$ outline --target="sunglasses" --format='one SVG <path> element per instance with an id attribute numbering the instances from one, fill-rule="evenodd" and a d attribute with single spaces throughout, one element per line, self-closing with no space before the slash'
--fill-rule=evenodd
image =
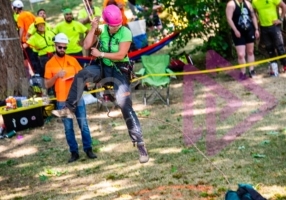
<path id="1" fill-rule="evenodd" d="M 72 13 L 67 13 L 64 15 L 72 15 Z"/>
<path id="2" fill-rule="evenodd" d="M 57 46 L 57 48 L 61 50 L 62 49 L 66 50 L 68 48 L 65 46 Z"/>
<path id="3" fill-rule="evenodd" d="M 109 29 L 116 30 L 114 29 L 118 29 L 123 25 L 116 26 L 112 26 L 108 25 Z"/>

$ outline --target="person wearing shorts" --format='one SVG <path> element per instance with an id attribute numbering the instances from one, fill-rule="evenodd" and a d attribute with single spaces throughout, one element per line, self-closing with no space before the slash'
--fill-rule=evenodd
<path id="1" fill-rule="evenodd" d="M 251 3 L 246 0 L 232 0 L 227 3 L 226 10 L 226 15 L 227 21 L 231 29 L 232 38 L 235 45 L 236 50 L 239 64 L 245 64 L 247 59 L 247 62 L 255 62 L 254 49 L 254 42 L 256 38 L 259 38 L 259 33 L 257 20 L 252 7 Z M 241 68 L 241 71 L 239 75 L 239 80 L 243 80 L 247 79 L 246 68 Z M 250 65 L 249 74 L 251 78 L 255 75 L 254 67 Z"/>

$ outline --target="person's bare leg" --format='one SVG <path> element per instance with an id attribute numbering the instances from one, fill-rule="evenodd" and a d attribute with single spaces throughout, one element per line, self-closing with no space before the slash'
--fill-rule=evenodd
<path id="1" fill-rule="evenodd" d="M 255 61 L 254 50 L 254 43 L 248 43 L 250 44 L 246 44 L 246 51 L 247 61 L 248 63 L 253 62 Z M 250 71 L 254 70 L 254 68 L 255 67 L 251 66 L 249 68 Z"/>
<path id="2" fill-rule="evenodd" d="M 240 64 L 244 64 L 246 63 L 245 56 L 246 50 L 246 46 L 244 45 L 240 45 L 235 47 L 236 49 L 237 54 L 238 58 L 238 63 Z M 241 73 L 245 74 L 246 72 L 246 68 L 241 68 Z"/>

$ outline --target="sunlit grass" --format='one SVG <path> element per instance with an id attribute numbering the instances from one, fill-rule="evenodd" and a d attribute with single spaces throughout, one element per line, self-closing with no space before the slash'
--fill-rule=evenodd
<path id="1" fill-rule="evenodd" d="M 133 96 L 134 108 L 139 117 L 142 127 L 144 137 L 150 156 L 150 161 L 143 165 L 138 162 L 138 153 L 137 148 L 133 147 L 119 110 L 112 110 L 111 115 L 118 118 L 109 118 L 105 109 L 98 111 L 95 104 L 87 106 L 89 126 L 93 140 L 93 148 L 99 158 L 92 160 L 88 159 L 82 149 L 80 133 L 75 122 L 75 129 L 80 151 L 80 158 L 76 163 L 66 164 L 70 156 L 66 142 L 62 123 L 54 118 L 43 127 L 17 133 L 23 135 L 23 139 L 19 140 L 15 138 L 0 140 L 0 199 L 21 199 L 25 200 L 36 199 L 68 200 L 73 199 L 133 199 L 168 199 L 172 200 L 176 197 L 183 199 L 222 199 L 227 189 L 236 190 L 238 183 L 249 183 L 254 185 L 264 196 L 273 200 L 285 199 L 286 193 L 286 150 L 285 81 L 286 74 L 282 74 L 279 78 L 270 78 L 266 76 L 266 66 L 262 66 L 257 69 L 258 74 L 254 81 L 277 99 L 279 104 L 260 120 L 215 155 L 204 157 L 199 153 L 198 149 L 207 155 L 208 144 L 206 143 L 207 131 L 207 118 L 209 114 L 206 109 L 206 96 L 213 91 L 199 82 L 194 83 L 194 97 L 190 99 L 183 99 L 183 90 L 185 86 L 182 76 L 172 82 L 171 87 L 171 106 L 165 106 L 158 101 L 151 105 L 143 106 L 142 90 L 134 91 Z M 211 76 L 215 81 L 233 94 L 241 101 L 241 105 L 229 116 L 222 118 L 222 111 L 229 101 L 220 97 L 215 93 L 210 94 L 215 98 L 216 106 L 211 110 L 214 114 L 216 120 L 214 125 L 217 140 L 222 137 L 250 115 L 256 112 L 264 103 L 225 73 L 219 73 Z M 193 127 L 203 129 L 196 143 L 197 150 L 194 146 L 186 146 L 184 141 L 183 130 L 184 116 L 193 113 Z M 48 12 L 48 21 L 54 23 L 63 19 L 60 10 L 65 6 L 66 0 L 53 0 L 33 5 L 34 11 L 43 6 Z M 193 60 L 196 65 L 202 69 L 205 61 L 205 55 L 200 54 Z M 78 0 L 69 2 L 75 13 L 81 8 Z M 193 109 L 183 110 L 183 101 L 193 104 Z M 219 168 L 229 180 L 230 186 L 221 173 L 215 167 Z M 171 50 L 167 46 L 160 53 L 165 53 Z M 141 63 L 136 63 L 136 70 L 141 67 Z M 194 44 L 200 44 L 199 40 L 193 39 Z M 256 154 L 264 156 L 256 159 Z M 30 4 L 25 0 L 25 6 Z"/>

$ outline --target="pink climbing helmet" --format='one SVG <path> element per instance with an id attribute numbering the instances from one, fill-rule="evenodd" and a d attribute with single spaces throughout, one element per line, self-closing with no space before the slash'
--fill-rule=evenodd
<path id="1" fill-rule="evenodd" d="M 103 11 L 102 15 L 104 20 L 108 25 L 113 26 L 117 26 L 121 25 L 123 20 L 122 19 L 122 15 L 120 10 L 117 6 L 113 5 L 108 5 Z"/>

